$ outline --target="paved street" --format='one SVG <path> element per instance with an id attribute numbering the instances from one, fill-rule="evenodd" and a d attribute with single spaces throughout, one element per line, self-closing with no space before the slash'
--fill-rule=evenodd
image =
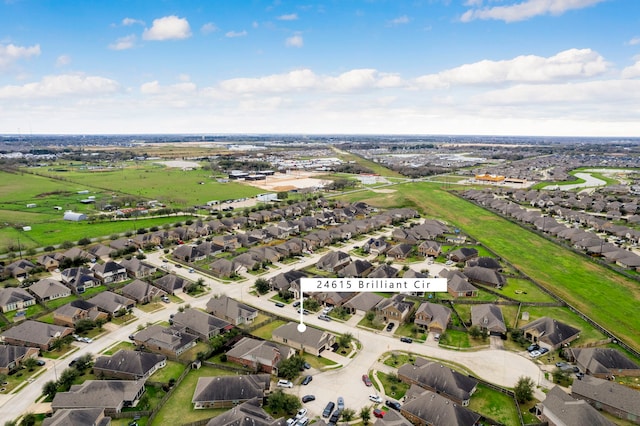
<path id="1" fill-rule="evenodd" d="M 359 411 L 361 407 L 373 404 L 368 399 L 369 394 L 375 392 L 374 387 L 366 388 L 361 379 L 362 375 L 372 369 L 384 368 L 378 361 L 384 353 L 391 350 L 408 351 L 414 354 L 440 359 L 463 365 L 480 378 L 499 385 L 513 387 L 520 376 L 527 376 L 546 387 L 550 384 L 543 380 L 539 367 L 529 359 L 510 351 L 490 349 L 470 352 L 445 350 L 433 344 L 405 343 L 385 331 L 378 332 L 355 327 L 359 318 L 352 318 L 346 323 L 335 321 L 328 323 L 320 320 L 314 315 L 308 315 L 303 317 L 307 324 L 328 329 L 335 333 L 351 333 L 362 345 L 362 350 L 355 356 L 351 358 L 337 356 L 336 360 L 342 359 L 343 368 L 315 374 L 312 382 L 306 386 L 296 386 L 290 391 L 299 395 L 314 394 L 317 400 L 306 405 L 312 415 L 319 415 L 328 401 L 343 395 L 347 407 Z M 153 313 L 147 313 L 135 308 L 134 313 L 136 320 L 105 334 L 90 344 L 79 344 L 79 349 L 62 360 L 47 361 L 47 371 L 34 378 L 33 382 L 13 394 L 0 396 L 0 423 L 14 419 L 21 413 L 34 412 L 39 408 L 33 403 L 40 395 L 44 383 L 54 379 L 65 369 L 72 358 L 89 353 L 96 354 L 120 341 L 128 341 L 128 336 L 137 330 L 138 326 L 167 319 L 170 313 L 176 313 L 179 305 L 172 303 Z M 296 321 L 300 319 L 294 308 L 289 305 L 283 308 L 277 308 L 268 296 L 256 297 L 249 292 L 256 278 L 248 273 L 242 283 L 224 284 L 217 280 L 186 269 L 168 266 L 172 272 L 192 280 L 202 277 L 211 290 L 205 295 L 195 298 L 182 294 L 178 295 L 193 307 L 204 307 L 211 296 L 225 294 L 265 311 L 269 311 Z M 280 273 L 314 264 L 321 255 L 306 256 L 303 263 L 278 264 L 260 277 L 268 279 Z M 163 253 L 159 251 L 147 255 L 146 261 L 158 267 L 172 265 L 162 262 Z M 356 242 L 339 249 L 347 252 L 362 242 Z M 538 397 L 542 398 L 543 393 L 537 390 Z M 442 265 L 428 265 L 438 267 Z"/>

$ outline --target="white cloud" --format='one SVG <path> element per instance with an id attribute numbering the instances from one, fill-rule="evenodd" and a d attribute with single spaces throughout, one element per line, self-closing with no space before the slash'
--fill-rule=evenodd
<path id="1" fill-rule="evenodd" d="M 420 87 L 429 89 L 444 88 L 454 85 L 465 85 L 494 84 L 508 82 L 537 82 L 541 83 L 558 80 L 593 77 L 608 71 L 609 65 L 602 56 L 590 49 L 568 49 L 548 58 L 534 55 L 519 56 L 513 59 L 500 61 L 483 60 L 472 64 L 467 64 L 438 73 L 418 77 L 416 81 Z"/>
<path id="2" fill-rule="evenodd" d="M 247 35 L 247 31 L 245 30 L 241 31 L 230 31 L 226 33 L 225 32 L 225 37 L 230 38 L 243 37 Z"/>
<path id="3" fill-rule="evenodd" d="M 131 26 L 136 24 L 145 26 L 144 25 L 144 21 L 132 18 L 131 18 L 125 17 L 127 18 L 123 18 L 122 23 L 123 26 Z"/>
<path id="4" fill-rule="evenodd" d="M 461 16 L 461 22 L 469 22 L 475 20 L 501 20 L 507 22 L 513 22 L 525 20 L 541 15 L 560 15 L 570 10 L 580 9 L 594 5 L 606 0 L 526 0 L 513 3 L 514 0 L 510 0 L 512 4 L 501 6 L 486 7 L 479 9 L 470 9 Z M 482 2 L 472 2 L 468 6 L 479 7 Z"/>
<path id="5" fill-rule="evenodd" d="M 112 50 L 126 50 L 135 47 L 135 43 L 137 39 L 136 35 L 132 34 L 124 37 L 119 38 L 113 43 L 108 45 L 108 48 Z"/>
<path id="6" fill-rule="evenodd" d="M 203 34 L 208 34 L 219 31 L 219 29 L 214 23 L 210 22 L 209 22 L 205 24 L 200 28 L 200 32 Z"/>
<path id="7" fill-rule="evenodd" d="M 399 17 L 398 17 L 391 20 L 388 23 L 393 26 L 406 24 L 410 22 L 410 18 L 406 15 L 404 15 Z"/>
<path id="8" fill-rule="evenodd" d="M 170 85 L 163 86 L 156 80 L 144 83 L 140 87 L 140 93 L 147 95 L 179 95 L 192 94 L 197 90 L 197 86 L 192 82 L 185 80 L 181 80 L 181 82 Z M 181 76 L 183 79 L 185 76 Z"/>
<path id="9" fill-rule="evenodd" d="M 293 14 L 287 14 L 281 15 L 277 17 L 278 20 L 289 21 L 293 21 L 298 19 L 298 15 L 295 13 L 291 13 Z"/>
<path id="10" fill-rule="evenodd" d="M 36 45 L 28 47 L 18 46 L 11 44 L 0 44 L 0 68 L 7 66 L 16 61 L 22 59 L 31 58 L 29 57 L 39 56 L 41 52 L 40 45 Z"/>
<path id="11" fill-rule="evenodd" d="M 62 96 L 88 96 L 114 93 L 120 90 L 120 84 L 114 80 L 97 76 L 86 76 L 79 74 L 64 74 L 43 77 L 39 82 L 34 82 L 21 85 L 11 85 L 0 87 L 0 99 L 35 98 L 46 98 Z"/>
<path id="12" fill-rule="evenodd" d="M 630 45 L 634 46 L 640 44 L 640 37 L 635 37 L 633 38 L 626 43 L 629 45 Z"/>
<path id="13" fill-rule="evenodd" d="M 285 45 L 288 47 L 295 47 L 299 48 L 303 47 L 304 43 L 303 37 L 301 35 L 297 34 L 287 38 L 285 41 Z"/>
<path id="14" fill-rule="evenodd" d="M 56 60 L 56 67 L 62 67 L 68 65 L 71 61 L 71 57 L 67 55 L 60 55 Z"/>
<path id="15" fill-rule="evenodd" d="M 167 40 L 185 39 L 191 37 L 192 34 L 189 23 L 186 18 L 180 18 L 174 15 L 163 17 L 154 20 L 151 28 L 146 29 L 143 33 L 143 39 L 148 40 L 156 40 L 160 41 Z"/>
<path id="16" fill-rule="evenodd" d="M 635 63 L 635 64 L 625 68 L 621 71 L 621 77 L 624 79 L 628 79 L 640 77 L 640 58 L 635 58 L 637 59 Z"/>

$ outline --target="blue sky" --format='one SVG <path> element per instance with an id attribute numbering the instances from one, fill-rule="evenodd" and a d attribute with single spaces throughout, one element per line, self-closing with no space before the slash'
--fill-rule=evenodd
<path id="1" fill-rule="evenodd" d="M 640 136 L 640 0 L 385 0 L 273 1 L 218 0 L 200 1 L 134 1 L 0 0 L 0 134 L 74 133 L 181 133 L 436 134 Z"/>

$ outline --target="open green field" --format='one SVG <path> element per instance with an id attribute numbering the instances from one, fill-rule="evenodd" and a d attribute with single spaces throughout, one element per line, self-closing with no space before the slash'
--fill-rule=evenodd
<path id="1" fill-rule="evenodd" d="M 479 383 L 476 391 L 470 399 L 469 409 L 506 425 L 515 425 L 519 424 L 519 419 L 517 409 L 514 401 L 510 396 L 489 388 Z"/>
<path id="2" fill-rule="evenodd" d="M 634 348 L 640 351 L 640 312 L 637 308 L 640 298 L 640 287 L 638 283 L 568 250 L 494 214 L 445 191 L 438 185 L 426 183 L 410 183 L 399 187 L 397 192 L 390 194 L 377 194 L 370 192 L 353 193 L 349 198 L 365 201 L 374 206 L 415 207 L 426 216 L 446 220 L 460 228 L 542 285 L 560 296 Z"/>

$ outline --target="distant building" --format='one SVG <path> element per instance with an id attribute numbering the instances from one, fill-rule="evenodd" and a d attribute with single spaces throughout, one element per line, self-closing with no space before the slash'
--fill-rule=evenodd
<path id="1" fill-rule="evenodd" d="M 85 214 L 72 212 L 73 211 L 67 211 L 66 213 L 65 211 L 63 218 L 64 220 L 73 221 L 78 221 L 87 220 L 87 216 Z"/>

